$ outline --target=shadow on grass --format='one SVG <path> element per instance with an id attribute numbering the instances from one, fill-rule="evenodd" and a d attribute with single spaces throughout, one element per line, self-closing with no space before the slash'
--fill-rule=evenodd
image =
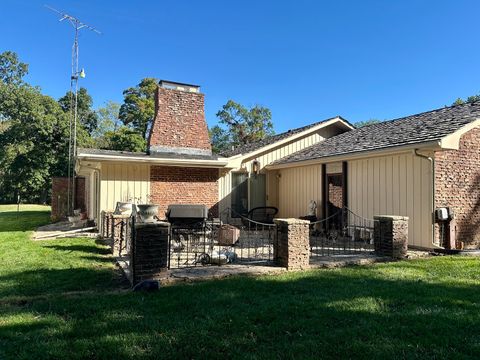
<path id="1" fill-rule="evenodd" d="M 110 253 L 109 249 L 100 247 L 93 245 L 46 245 L 45 248 L 48 248 L 56 250 L 71 252 L 81 252 L 93 254 L 98 255 L 106 255 L 110 254 Z M 111 258 L 110 261 L 114 261 Z M 94 259 L 98 259 L 100 258 L 96 258 Z"/>
<path id="2" fill-rule="evenodd" d="M 111 268 L 85 268 L 78 267 L 69 269 L 38 269 L 30 271 L 26 271 L 0 276 L 0 299 L 5 297 L 16 296 L 25 296 L 56 295 L 66 292 L 79 291 L 99 291 L 115 289 L 123 282 L 122 276 Z M 93 260 L 97 261 L 100 259 L 96 258 Z"/>
<path id="3" fill-rule="evenodd" d="M 480 312 L 478 287 L 444 282 L 429 282 L 416 279 L 387 278 L 374 268 L 357 268 L 315 271 L 274 277 L 252 278 L 243 277 L 185 285 L 166 287 L 153 294 L 133 293 L 88 294 L 83 296 L 59 296 L 50 300 L 36 301 L 20 306 L 7 306 L 3 314 L 6 320 L 0 330 L 0 339 L 4 339 L 3 350 L 6 357 L 25 358 L 37 356 L 55 358 L 205 358 L 261 358 L 421 358 L 476 357 L 480 348 Z M 67 276 L 68 269 L 59 273 L 54 271 L 39 273 L 35 281 L 51 282 L 53 278 Z M 102 275 L 93 271 L 83 272 L 83 277 L 92 279 Z M 20 286 L 30 274 L 19 274 L 15 281 Z M 401 273 L 404 262 L 390 265 Z M 24 318 L 23 322 L 7 320 L 12 316 Z"/>
<path id="4" fill-rule="evenodd" d="M 0 232 L 27 231 L 33 231 L 38 227 L 42 225 L 48 224 L 50 221 L 50 211 L 21 211 L 19 212 L 0 212 Z"/>

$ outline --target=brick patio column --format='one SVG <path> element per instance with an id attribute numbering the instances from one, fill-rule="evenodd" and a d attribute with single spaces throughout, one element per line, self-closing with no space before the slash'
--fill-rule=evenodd
<path id="1" fill-rule="evenodd" d="M 278 229 L 278 237 L 276 246 L 274 248 L 274 259 L 279 265 L 287 268 L 287 270 L 300 270 L 309 268 L 310 249 L 309 242 L 309 221 L 292 218 L 287 219 L 273 219 Z"/>
<path id="2" fill-rule="evenodd" d="M 374 216 L 374 243 L 375 253 L 380 256 L 386 256 L 398 259 L 405 258 L 407 254 L 408 242 L 408 217 L 402 216 L 396 216 L 380 215 L 378 216 Z"/>
<path id="3" fill-rule="evenodd" d="M 166 222 L 157 222 L 155 223 L 139 223 L 135 224 L 135 234 L 133 238 L 131 260 L 132 284 L 135 285 L 144 280 L 158 280 L 163 276 L 168 269 L 168 250 L 170 225 Z"/>
<path id="4" fill-rule="evenodd" d="M 114 214 L 111 215 L 112 229 L 112 240 L 111 249 L 113 256 L 117 257 L 122 255 L 122 248 L 125 247 L 126 237 L 130 235 L 127 232 L 127 222 L 130 216 L 128 215 L 119 215 Z"/>

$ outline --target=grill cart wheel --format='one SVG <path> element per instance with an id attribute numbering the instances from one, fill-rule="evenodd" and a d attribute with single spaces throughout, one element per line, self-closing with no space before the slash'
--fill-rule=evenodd
<path id="1" fill-rule="evenodd" d="M 206 265 L 210 263 L 211 259 L 209 255 L 207 253 L 203 253 L 201 254 L 200 254 L 197 260 L 197 263 L 201 263 L 202 265 Z"/>

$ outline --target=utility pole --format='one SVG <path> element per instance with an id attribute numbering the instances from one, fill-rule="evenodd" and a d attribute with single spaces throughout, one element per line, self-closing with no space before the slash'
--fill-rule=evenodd
<path id="1" fill-rule="evenodd" d="M 72 58 L 70 84 L 70 108 L 69 131 L 68 164 L 68 173 L 67 202 L 67 213 L 73 216 L 73 210 L 75 206 L 76 181 L 75 180 L 75 161 L 77 153 L 77 128 L 78 106 L 78 80 L 85 77 L 85 73 L 83 69 L 79 70 L 79 55 L 78 34 L 81 29 L 88 29 L 98 34 L 102 34 L 97 29 L 81 21 L 77 18 L 65 13 L 59 11 L 45 4 L 45 7 L 58 14 L 60 17 L 59 21 L 67 20 L 74 27 L 74 42 L 72 48 Z"/>

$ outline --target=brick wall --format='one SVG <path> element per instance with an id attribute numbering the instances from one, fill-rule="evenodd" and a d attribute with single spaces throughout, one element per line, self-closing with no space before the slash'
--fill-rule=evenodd
<path id="1" fill-rule="evenodd" d="M 328 176 L 328 198 L 329 202 L 333 205 L 338 208 L 342 208 L 343 206 L 343 182 L 342 175 L 336 175 L 332 176 Z"/>
<path id="2" fill-rule="evenodd" d="M 160 166 L 151 166 L 150 179 L 151 183 L 150 188 L 151 202 L 159 205 L 159 217 L 163 217 L 169 204 L 201 204 L 209 206 L 209 216 L 218 216 L 218 169 L 202 168 L 172 167 Z"/>
<path id="3" fill-rule="evenodd" d="M 149 147 L 155 146 L 179 148 L 189 148 L 200 149 L 211 151 L 211 145 L 204 113 L 204 95 L 200 93 L 194 93 L 158 87 L 156 97 L 156 113 L 149 140 Z"/>
<path id="4" fill-rule="evenodd" d="M 68 178 L 60 177 L 53 177 L 52 180 L 51 205 L 51 216 L 52 220 L 56 221 L 61 219 L 66 216 L 68 211 L 67 207 L 68 201 L 67 197 L 68 191 Z M 77 188 L 75 204 L 76 203 L 75 208 L 80 208 L 84 212 L 86 211 L 85 192 L 85 178 L 80 177 L 76 179 L 76 188 Z"/>
<path id="5" fill-rule="evenodd" d="M 459 150 L 451 150 L 435 153 L 435 185 L 436 189 L 435 200 L 435 207 L 449 207 L 453 209 L 457 226 L 456 236 L 458 245 L 458 241 L 463 241 L 466 248 L 478 248 L 480 245 L 480 128 L 476 128 L 461 136 Z M 436 235 L 438 240 L 439 233 L 437 224 Z"/>

